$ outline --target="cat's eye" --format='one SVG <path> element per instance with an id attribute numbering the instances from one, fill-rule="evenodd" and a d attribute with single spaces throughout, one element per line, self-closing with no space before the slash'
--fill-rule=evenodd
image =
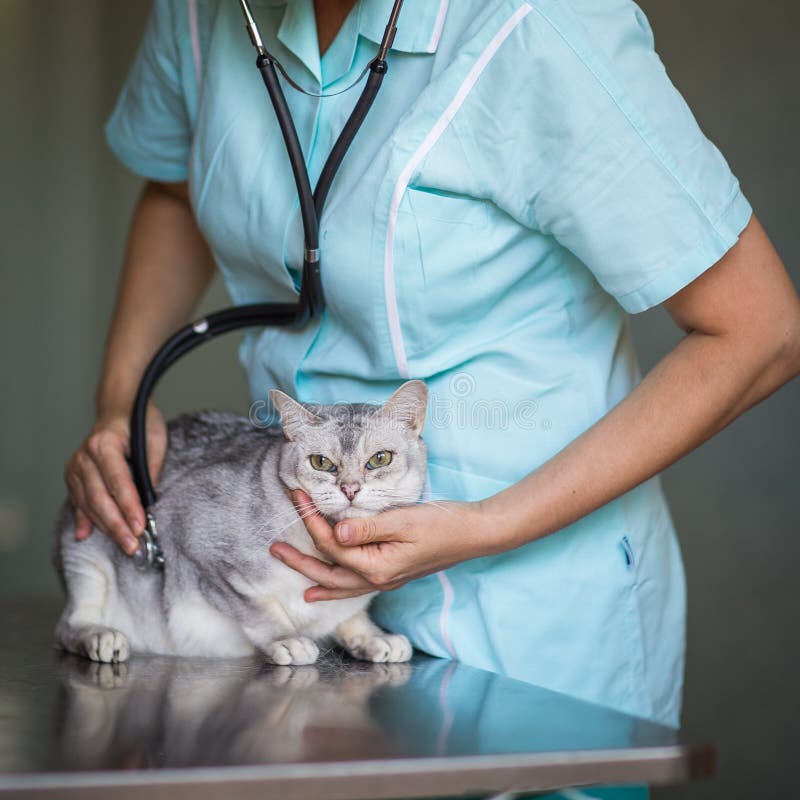
<path id="1" fill-rule="evenodd" d="M 320 471 L 331 472 L 337 472 L 337 467 L 330 459 L 323 455 L 319 454 L 314 454 L 310 456 L 310 462 L 313 468 Z"/>
<path id="2" fill-rule="evenodd" d="M 377 452 L 371 456 L 366 465 L 367 469 L 376 469 L 387 465 L 391 463 L 393 454 L 389 451 L 382 451 Z"/>

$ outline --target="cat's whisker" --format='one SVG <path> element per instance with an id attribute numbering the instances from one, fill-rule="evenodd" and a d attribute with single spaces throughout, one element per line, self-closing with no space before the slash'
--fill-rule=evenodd
<path id="1" fill-rule="evenodd" d="M 305 508 L 314 504 L 312 503 L 304 503 L 297 506 L 292 505 L 292 506 L 272 515 L 272 518 L 278 518 L 283 516 L 290 515 L 295 512 L 296 508 Z"/>
<path id="2" fill-rule="evenodd" d="M 455 510 L 429 497 L 409 503 L 406 495 L 388 490 L 381 490 L 378 496 L 403 501 L 402 505 L 413 505 L 417 506 L 424 505 L 429 505 L 437 508 L 447 513 L 453 514 Z M 448 502 L 450 498 L 448 498 L 442 495 L 441 498 L 444 502 Z"/>
<path id="3" fill-rule="evenodd" d="M 288 520 L 288 524 L 286 527 L 294 523 L 294 514 L 283 513 L 283 514 L 274 516 L 266 521 L 253 532 L 253 535 L 259 536 L 266 532 L 276 529 L 276 523 L 280 524 L 287 520 Z M 281 530 L 285 530 L 284 526 Z"/>
<path id="4" fill-rule="evenodd" d="M 272 516 L 269 521 L 273 521 L 277 519 L 281 519 L 286 517 L 290 517 L 297 513 L 315 508 L 314 502 L 309 502 L 307 503 L 303 503 L 292 507 Z"/>
<path id="5" fill-rule="evenodd" d="M 265 535 L 278 535 L 289 528 L 295 523 L 296 519 L 290 519 L 284 527 L 278 528 L 264 527 L 255 532 L 254 535 L 258 536 Z M 317 510 L 315 505 L 311 504 L 311 508 L 297 515 L 301 521 L 313 515 Z"/>
<path id="6" fill-rule="evenodd" d="M 264 536 L 271 536 L 278 535 L 292 526 L 298 520 L 294 519 L 291 519 L 280 525 L 276 525 L 264 526 L 253 532 L 253 535 L 257 537 Z"/>
<path id="7" fill-rule="evenodd" d="M 274 524 L 288 520 L 288 523 L 277 532 L 281 532 L 291 526 L 295 521 L 294 517 L 297 515 L 303 518 L 312 513 L 315 507 L 313 503 L 307 503 L 301 505 L 298 509 L 292 508 L 271 517 L 262 524 L 258 529 L 253 532 L 253 536 L 260 536 L 264 534 L 268 534 L 277 529 Z"/>

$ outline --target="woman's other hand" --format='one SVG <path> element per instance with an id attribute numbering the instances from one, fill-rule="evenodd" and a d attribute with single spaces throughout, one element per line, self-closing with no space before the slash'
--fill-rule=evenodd
<path id="1" fill-rule="evenodd" d="M 131 224 L 130 234 L 95 399 L 98 418 L 89 436 L 69 461 L 64 472 L 70 497 L 76 511 L 77 539 L 89 537 L 93 524 L 112 538 L 129 555 L 138 548 L 136 538 L 143 530 L 146 519 L 125 458 L 129 451 L 129 415 L 141 377 L 154 353 L 166 338 L 187 323 L 215 273 L 214 260 L 197 225 L 189 199 L 188 184 L 146 181 Z M 147 438 L 149 469 L 153 480 L 158 480 L 167 445 L 166 428 L 161 413 L 151 405 L 147 417 Z"/>
<path id="2" fill-rule="evenodd" d="M 372 592 L 395 589 L 413 579 L 439 571 L 462 561 L 495 552 L 496 527 L 489 524 L 480 503 L 450 502 L 427 503 L 395 509 L 370 517 L 342 521 L 333 527 L 317 512 L 307 513 L 312 499 L 300 490 L 291 494 L 296 506 L 305 509 L 304 522 L 317 549 L 333 564 L 303 553 L 285 542 L 275 542 L 270 549 L 272 555 L 316 583 L 303 594 L 307 602 L 353 597 Z"/>
<path id="3" fill-rule="evenodd" d="M 114 414 L 99 418 L 86 439 L 68 461 L 65 470 L 65 478 L 76 517 L 76 539 L 83 540 L 91 534 L 93 525 L 114 540 L 126 554 L 132 555 L 138 547 L 137 537 L 144 530 L 145 516 L 126 458 L 129 453 L 129 418 L 122 414 Z M 167 443 L 166 425 L 160 412 L 151 404 L 147 416 L 147 446 L 149 469 L 154 481 L 158 479 L 165 456 Z"/>

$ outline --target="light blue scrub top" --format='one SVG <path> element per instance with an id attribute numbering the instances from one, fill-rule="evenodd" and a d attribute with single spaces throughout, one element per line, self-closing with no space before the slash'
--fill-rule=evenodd
<path id="1" fill-rule="evenodd" d="M 653 35 L 641 10 L 628 0 L 405 0 L 385 84 L 336 181 L 320 225 L 326 314 L 302 331 L 269 329 L 248 334 L 240 352 L 255 401 L 276 386 L 304 401 L 382 401 L 407 377 L 425 379 L 431 392 L 427 429 L 430 497 L 475 500 L 494 494 L 545 462 L 627 395 L 640 378 L 625 316 L 660 304 L 724 256 L 748 222 L 752 211 L 722 155 L 704 136 L 653 50 Z M 673 725 L 678 724 L 684 655 L 685 585 L 679 548 L 659 483 L 654 479 L 555 535 L 500 556 L 469 561 L 380 596 L 373 609 L 379 623 L 408 635 L 417 648 Z M 106 132 L 111 148 L 128 167 L 151 179 L 189 182 L 193 207 L 236 303 L 296 299 L 303 244 L 296 192 L 281 137 L 235 0 L 156 0 L 143 42 Z M 392 0 L 360 0 L 322 60 L 318 53 L 312 0 L 251 0 L 267 46 L 296 80 L 312 91 L 344 88 L 375 55 Z M 320 100 L 286 89 L 312 177 L 316 178 L 357 97 L 356 91 Z"/>

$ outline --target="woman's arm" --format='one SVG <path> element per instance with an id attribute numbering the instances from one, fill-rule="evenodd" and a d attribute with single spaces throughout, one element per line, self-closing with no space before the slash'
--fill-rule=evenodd
<path id="1" fill-rule="evenodd" d="M 667 312 L 687 334 L 626 399 L 555 457 L 519 483 L 485 502 L 488 514 L 499 517 L 512 544 L 549 534 L 580 518 L 650 478 L 713 436 L 745 411 L 768 396 L 800 372 L 800 301 L 783 265 L 759 222 L 754 217 L 738 242 L 721 261 L 664 303 Z"/>
<path id="2" fill-rule="evenodd" d="M 129 554 L 137 548 L 135 537 L 144 529 L 144 514 L 124 456 L 128 453 L 129 417 L 140 379 L 154 352 L 167 337 L 187 321 L 212 279 L 215 263 L 198 228 L 189 203 L 187 185 L 149 182 L 145 185 L 133 217 L 128 244 L 96 394 L 96 421 L 90 434 L 67 463 L 65 477 L 76 513 L 78 539 L 90 535 L 92 523 L 109 535 Z M 148 414 L 148 452 L 152 474 L 158 474 L 166 446 L 166 432 L 160 415 L 153 406 Z"/>
<path id="3" fill-rule="evenodd" d="M 800 301 L 783 265 L 759 222 L 753 218 L 737 244 L 715 265 L 665 303 L 665 308 L 687 335 L 621 403 L 553 458 L 511 487 L 477 504 L 457 503 L 418 506 L 337 524 L 335 533 L 319 515 L 305 519 L 319 549 L 340 566 L 329 567 L 282 544 L 273 545 L 274 554 L 318 582 L 319 587 L 307 590 L 306 599 L 319 600 L 358 594 L 368 590 L 396 588 L 407 581 L 466 559 L 506 551 L 561 529 L 652 477 L 725 427 L 732 420 L 800 373 Z"/>
<path id="4" fill-rule="evenodd" d="M 129 411 L 142 374 L 158 346 L 179 327 L 187 323 L 213 277 L 214 263 L 197 225 L 189 203 L 187 183 L 169 184 L 150 181 L 146 183 L 133 217 L 113 315 L 107 339 L 100 379 L 96 395 L 96 408 L 99 416 L 122 409 Z"/>

